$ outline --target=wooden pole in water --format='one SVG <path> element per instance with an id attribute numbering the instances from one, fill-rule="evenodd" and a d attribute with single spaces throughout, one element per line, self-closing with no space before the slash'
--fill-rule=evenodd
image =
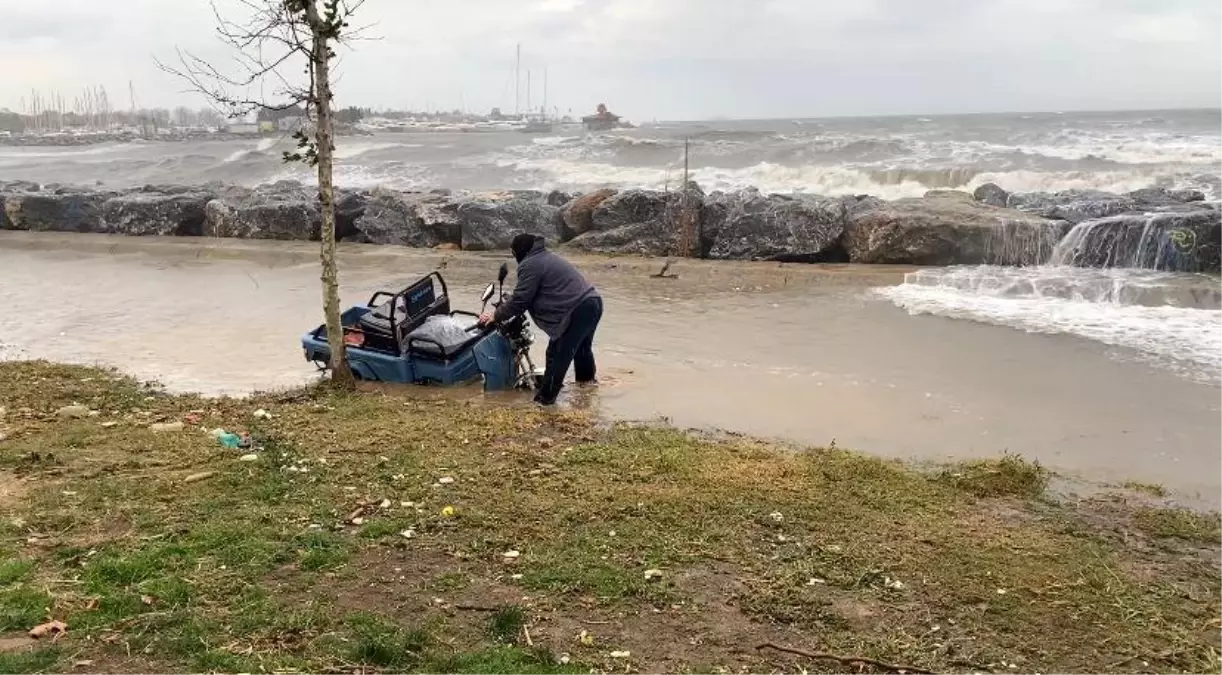
<path id="1" fill-rule="evenodd" d="M 689 160 L 690 138 L 685 136 L 684 151 L 684 167 L 681 198 L 682 210 L 681 222 L 683 227 L 683 247 L 682 256 L 687 257 L 693 257 L 693 238 L 691 212 L 689 201 L 689 195 L 690 165 Z"/>

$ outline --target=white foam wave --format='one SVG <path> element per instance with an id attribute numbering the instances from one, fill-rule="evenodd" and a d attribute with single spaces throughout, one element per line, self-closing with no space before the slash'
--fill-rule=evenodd
<path id="1" fill-rule="evenodd" d="M 334 154 L 335 158 L 341 160 L 352 159 L 368 153 L 384 150 L 400 148 L 408 149 L 421 147 L 421 144 L 387 142 L 358 142 L 354 143 L 344 143 L 337 146 Z"/>
<path id="2" fill-rule="evenodd" d="M 1090 134 L 1075 138 L 1057 139 L 1065 142 L 1054 144 L 1043 144 L 1031 146 L 1018 146 L 1019 150 L 1067 160 L 1100 159 L 1113 161 L 1125 164 L 1215 164 L 1222 160 L 1222 146 L 1216 137 L 1199 137 L 1159 133 L 1136 138 L 1130 135 L 1116 135 L 1102 136 Z"/>
<path id="3" fill-rule="evenodd" d="M 541 146 L 552 147 L 557 146 L 576 141 L 579 137 L 565 136 L 546 136 L 542 137 L 536 137 L 531 139 L 532 144 Z"/>
<path id="4" fill-rule="evenodd" d="M 374 167 L 359 165 L 337 164 L 334 169 L 334 182 L 339 187 L 353 189 L 370 189 L 378 187 L 408 191 L 433 189 L 442 186 L 434 173 L 426 166 L 411 164 L 380 165 Z M 290 165 L 283 170 L 261 182 L 272 183 L 283 180 L 294 180 L 306 185 L 317 185 L 317 175 L 314 170 L 303 165 Z"/>
<path id="5" fill-rule="evenodd" d="M 1010 191 L 1019 192 L 1089 189 L 1124 192 L 1157 185 L 1210 189 L 1178 173 L 1144 169 L 1104 172 L 1070 171 L 1040 172 L 1036 171 L 978 172 L 967 168 L 873 170 L 862 168 L 811 165 L 789 166 L 768 162 L 761 162 L 744 168 L 692 167 L 690 176 L 707 190 L 727 190 L 755 187 L 765 192 L 802 192 L 827 195 L 868 194 L 887 199 L 922 196 L 929 189 L 944 188 L 972 190 L 985 183 L 995 183 Z M 677 185 L 682 179 L 682 162 L 660 167 L 620 166 L 604 162 L 575 160 L 561 157 L 525 158 L 501 157 L 493 161 L 499 166 L 525 173 L 532 180 L 545 187 L 577 187 L 600 186 L 658 189 Z"/>
<path id="6" fill-rule="evenodd" d="M 223 163 L 231 163 L 239 161 L 254 155 L 259 151 L 252 149 L 239 149 L 227 156 L 223 161 Z"/>
<path id="7" fill-rule="evenodd" d="M 259 140 L 253 148 L 242 148 L 234 151 L 223 160 L 223 163 L 231 163 L 240 161 L 244 159 L 262 154 L 273 148 L 281 139 L 273 137 L 267 137 Z"/>
<path id="8" fill-rule="evenodd" d="M 0 158 L 10 159 L 43 158 L 68 158 L 78 156 L 84 156 L 105 155 L 126 150 L 134 146 L 134 143 L 121 143 L 108 142 L 85 146 L 69 146 L 49 148 L 45 146 L 0 146 Z"/>
<path id="9" fill-rule="evenodd" d="M 1015 296 L 944 285 L 907 283 L 874 291 L 912 314 L 925 314 L 1005 326 L 1034 333 L 1075 335 L 1112 346 L 1130 349 L 1147 359 L 1194 379 L 1217 383 L 1222 372 L 1222 311 L 1168 306 L 1153 306 L 1030 295 Z"/>

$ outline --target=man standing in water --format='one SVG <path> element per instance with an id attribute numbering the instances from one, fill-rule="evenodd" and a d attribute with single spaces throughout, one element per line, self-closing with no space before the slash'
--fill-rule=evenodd
<path id="1" fill-rule="evenodd" d="M 518 264 L 516 286 L 511 297 L 493 311 L 487 311 L 478 319 L 481 325 L 506 321 L 528 311 L 535 324 L 549 337 L 545 373 L 534 400 L 541 405 L 554 405 L 570 366 L 574 366 L 577 383 L 594 383 L 596 375 L 596 366 L 592 348 L 594 335 L 602 315 L 603 303 L 596 289 L 571 263 L 547 249 L 544 238 L 522 232 L 513 239 L 511 249 Z"/>

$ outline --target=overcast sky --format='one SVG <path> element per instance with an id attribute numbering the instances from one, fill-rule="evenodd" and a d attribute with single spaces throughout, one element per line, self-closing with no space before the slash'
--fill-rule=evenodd
<path id="1" fill-rule="evenodd" d="M 526 70 L 532 74 L 532 103 L 541 103 L 543 71 L 547 67 L 550 105 L 585 113 L 601 102 L 633 120 L 1090 109 L 1216 107 L 1222 94 L 1222 4 L 1217 0 L 367 0 L 357 18 L 378 40 L 358 43 L 343 52 L 338 104 L 404 108 L 514 109 L 514 45 L 523 45 L 522 99 L 525 106 Z M 142 107 L 203 104 L 153 64 L 153 56 L 171 60 L 177 46 L 225 63 L 207 0 L 0 0 L 0 106 L 18 110 L 32 88 L 72 95 L 87 85 L 105 85 L 113 102 L 127 108 L 129 80 Z M 216 0 L 222 11 L 240 17 L 244 11 L 237 0 Z"/>

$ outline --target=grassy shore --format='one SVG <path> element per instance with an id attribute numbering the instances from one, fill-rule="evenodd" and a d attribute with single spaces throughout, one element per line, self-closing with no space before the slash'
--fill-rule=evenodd
<path id="1" fill-rule="evenodd" d="M 583 412 L 534 410 L 509 401 L 426 390 L 340 394 L 323 389 L 238 401 L 162 395 L 105 371 L 40 363 L 2 363 L 0 375 L 0 671 L 423 671 L 490 672 L 887 670 L 886 664 L 933 671 L 1150 672 L 1220 670 L 1219 518 L 1116 496 L 1064 505 L 1045 496 L 1046 472 L 1016 457 L 925 472 L 840 449 L 791 449 L 745 439 L 701 437 L 661 427 L 603 426 Z M 207 429 L 250 430 L 254 448 L 225 450 Z M 58 639 L 29 640 L 27 630 L 53 618 L 69 626 Z M 866 664 L 757 648 L 765 643 L 884 663 Z"/>

